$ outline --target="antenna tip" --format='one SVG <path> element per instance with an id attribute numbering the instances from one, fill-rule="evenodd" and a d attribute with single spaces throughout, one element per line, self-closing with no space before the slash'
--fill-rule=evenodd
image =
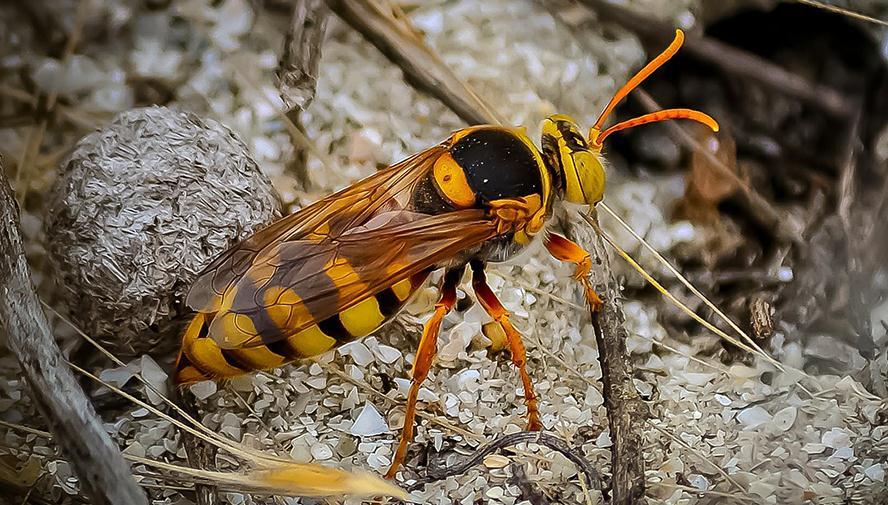
<path id="1" fill-rule="evenodd" d="M 677 44 L 680 45 L 683 43 L 685 36 L 684 37 L 684 32 L 680 28 L 676 28 L 674 42 L 673 40 L 673 44 Z"/>
<path id="2" fill-rule="evenodd" d="M 715 133 L 719 132 L 720 128 L 719 124 L 715 119 L 710 116 L 701 113 L 701 122 L 710 128 Z"/>

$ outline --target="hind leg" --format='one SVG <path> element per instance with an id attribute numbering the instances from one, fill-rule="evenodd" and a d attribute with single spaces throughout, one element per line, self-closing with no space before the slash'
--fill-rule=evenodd
<path id="1" fill-rule="evenodd" d="M 485 264 L 478 260 L 474 260 L 470 263 L 473 274 L 472 284 L 477 298 L 489 315 L 501 326 L 505 333 L 507 342 L 510 349 L 513 363 L 518 369 L 523 383 L 528 420 L 527 429 L 531 431 L 537 431 L 543 429 L 539 417 L 537 397 L 534 391 L 532 382 L 526 369 L 526 353 L 521 334 L 510 322 L 509 313 L 503 306 L 486 282 L 486 275 L 484 271 Z"/>
<path id="2" fill-rule="evenodd" d="M 407 401 L 405 418 L 399 443 L 391 465 L 385 477 L 389 479 L 394 478 L 407 453 L 408 444 L 412 440 L 414 432 L 414 423 L 419 389 L 426 378 L 437 350 L 437 339 L 443 319 L 456 303 L 456 288 L 462 276 L 463 267 L 446 271 L 442 286 L 440 299 L 435 306 L 435 312 L 429 321 L 425 324 L 413 366 L 411 384 Z"/>

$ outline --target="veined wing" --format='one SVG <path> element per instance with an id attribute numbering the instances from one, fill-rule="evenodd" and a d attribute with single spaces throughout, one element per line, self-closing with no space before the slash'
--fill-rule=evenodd
<path id="1" fill-rule="evenodd" d="M 223 297 L 222 306 L 210 325 L 209 334 L 221 348 L 249 347 L 277 342 L 357 304 L 378 292 L 496 236 L 497 230 L 496 221 L 479 208 L 436 215 L 420 214 L 408 211 L 384 212 L 365 225 L 346 232 L 334 239 L 318 241 L 307 239 L 279 243 L 267 250 Z"/>
<path id="2" fill-rule="evenodd" d="M 211 313 L 219 311 L 227 294 L 257 262 L 257 258 L 268 255 L 284 243 L 310 240 L 321 241 L 334 239 L 343 232 L 364 224 L 374 215 L 384 211 L 404 208 L 415 186 L 447 149 L 447 143 L 442 143 L 372 175 L 275 222 L 235 245 L 218 257 L 197 277 L 189 291 L 186 302 L 189 307 L 200 312 Z"/>

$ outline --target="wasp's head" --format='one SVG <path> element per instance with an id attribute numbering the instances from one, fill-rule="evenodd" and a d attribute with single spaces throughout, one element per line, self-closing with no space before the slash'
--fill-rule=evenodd
<path id="1" fill-rule="evenodd" d="M 677 29 L 675 39 L 665 50 L 630 79 L 615 94 L 590 130 L 587 138 L 582 135 L 575 121 L 568 116 L 559 114 L 551 116 L 544 121 L 542 132 L 542 148 L 547 163 L 560 181 L 564 199 L 574 203 L 594 205 L 603 199 L 606 175 L 602 153 L 603 142 L 612 133 L 639 125 L 671 119 L 690 119 L 704 124 L 717 132 L 719 128 L 716 120 L 701 112 L 688 109 L 667 109 L 654 112 L 618 123 L 604 130 L 604 122 L 617 104 L 646 78 L 675 54 L 683 43 L 684 35 Z"/>
<path id="2" fill-rule="evenodd" d="M 557 173 L 557 179 L 561 181 L 563 196 L 566 200 L 575 203 L 594 205 L 603 199 L 606 179 L 606 173 L 600 149 L 590 145 L 578 128 L 574 120 L 568 116 L 558 114 L 549 117 L 544 121 L 542 131 L 542 144 L 543 152 L 548 163 Z"/>

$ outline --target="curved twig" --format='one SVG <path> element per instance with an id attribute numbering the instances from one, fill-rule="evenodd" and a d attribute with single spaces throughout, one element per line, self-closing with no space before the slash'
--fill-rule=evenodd
<path id="1" fill-rule="evenodd" d="M 578 470 L 586 477 L 587 484 L 594 489 L 602 490 L 600 474 L 587 460 L 572 449 L 565 440 L 545 432 L 532 432 L 525 431 L 502 436 L 479 448 L 475 454 L 469 457 L 459 464 L 443 468 L 429 468 L 427 475 L 419 478 L 412 486 L 408 487 L 408 491 L 413 491 L 427 484 L 445 479 L 449 477 L 461 474 L 480 463 L 487 456 L 504 448 L 522 443 L 532 443 L 544 446 L 560 453 L 577 466 Z"/>
<path id="2" fill-rule="evenodd" d="M 53 439 L 62 449 L 80 480 L 83 492 L 97 505 L 118 504 L 147 505 L 146 497 L 137 484 L 116 445 L 109 437 L 95 411 L 64 359 L 54 339 L 32 283 L 19 229 L 19 214 L 14 195 L 0 165 L 0 327 L 7 332 L 9 347 L 18 360 L 29 385 L 36 405 L 46 419 L 53 434 Z"/>

